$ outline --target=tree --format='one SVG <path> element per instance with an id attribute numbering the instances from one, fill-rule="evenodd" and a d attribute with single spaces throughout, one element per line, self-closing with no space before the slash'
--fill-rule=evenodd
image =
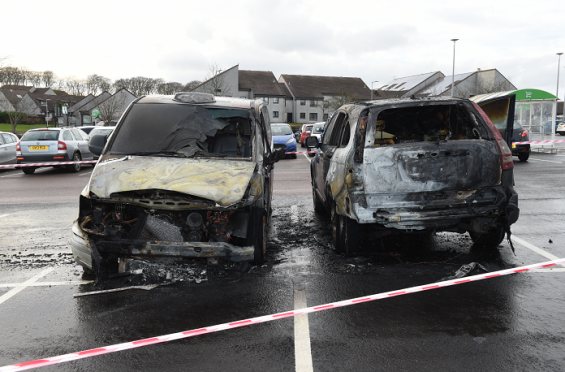
<path id="1" fill-rule="evenodd" d="M 87 77 L 86 82 L 86 88 L 87 94 L 97 95 L 105 91 L 109 91 L 112 86 L 112 82 L 111 79 L 96 74 L 92 74 Z"/>
<path id="2" fill-rule="evenodd" d="M 53 86 L 54 85 L 56 81 L 56 77 L 54 73 L 52 71 L 46 70 L 41 73 L 41 81 L 43 85 L 45 88 L 49 88 Z"/>
<path id="3" fill-rule="evenodd" d="M 7 112 L 10 122 L 12 131 L 15 135 L 17 126 L 21 121 L 27 118 L 28 114 L 31 114 L 37 107 L 36 103 L 27 94 L 21 99 L 14 103 L 8 100 L 4 94 L 0 98 L 0 110 Z M 15 109 L 12 111 L 11 109 Z"/>
<path id="4" fill-rule="evenodd" d="M 65 90 L 71 95 L 82 96 L 86 95 L 87 89 L 87 85 L 85 80 L 78 79 L 73 77 L 69 77 L 59 82 L 59 86 Z"/>
<path id="5" fill-rule="evenodd" d="M 230 88 L 228 83 L 224 74 L 222 74 L 222 69 L 215 63 L 209 66 L 209 70 L 204 79 L 207 82 L 203 85 L 202 89 L 205 93 L 209 93 L 218 96 L 230 96 L 231 94 Z"/>
<path id="6" fill-rule="evenodd" d="M 196 80 L 194 80 L 189 82 L 183 87 L 183 91 L 185 91 L 187 92 L 192 90 L 201 84 L 203 82 Z"/>
<path id="7" fill-rule="evenodd" d="M 179 92 L 183 91 L 184 85 L 180 83 L 176 82 L 168 82 L 166 83 L 162 83 L 158 85 L 157 89 L 157 93 L 159 94 L 168 95 L 172 95 Z"/>
<path id="8" fill-rule="evenodd" d="M 118 120 L 121 115 L 125 105 L 125 95 L 117 93 L 100 104 L 99 104 L 97 108 L 99 111 L 99 117 L 101 121 L 108 123 Z"/>
<path id="9" fill-rule="evenodd" d="M 328 107 L 332 112 L 337 110 L 338 109 L 343 105 L 347 103 L 354 102 L 358 100 L 358 98 L 347 93 L 343 91 L 340 94 L 333 96 L 327 101 L 328 103 Z"/>

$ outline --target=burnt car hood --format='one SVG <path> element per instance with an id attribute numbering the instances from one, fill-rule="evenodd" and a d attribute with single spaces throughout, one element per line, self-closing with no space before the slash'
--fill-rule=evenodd
<path id="1" fill-rule="evenodd" d="M 221 206 L 229 206 L 242 200 L 255 170 L 255 162 L 231 161 L 212 159 L 195 159 L 160 157 L 129 157 L 97 164 L 87 186 L 82 195 L 89 196 L 93 194 L 100 198 L 110 198 L 113 193 L 141 190 L 164 190 L 177 192 L 205 199 L 214 201 Z"/>

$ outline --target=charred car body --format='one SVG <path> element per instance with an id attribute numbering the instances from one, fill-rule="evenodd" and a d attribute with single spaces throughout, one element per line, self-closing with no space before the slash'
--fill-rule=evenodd
<path id="1" fill-rule="evenodd" d="M 218 97 L 200 93 L 180 93 L 173 96 L 152 96 L 142 97 L 131 104 L 110 136 L 93 136 L 90 141 L 91 151 L 101 156 L 93 172 L 89 183 L 81 193 L 78 219 L 74 223 L 71 244 L 75 260 L 87 270 L 93 270 L 98 277 L 124 270 L 127 257 L 141 257 L 148 259 L 159 257 L 198 257 L 213 260 L 220 258 L 235 261 L 262 261 L 266 245 L 266 227 L 270 214 L 273 163 L 285 155 L 273 150 L 268 111 L 262 101 Z"/>
<path id="2" fill-rule="evenodd" d="M 321 143 L 314 136 L 307 139 L 308 147 L 318 147 L 318 153 L 311 163 L 312 190 L 314 207 L 317 212 L 329 211 L 332 220 L 334 249 L 339 252 L 354 253 L 359 243 L 361 226 L 370 226 L 374 236 L 384 236 L 392 233 L 450 231 L 462 233 L 469 232 L 476 244 L 492 247 L 499 244 L 519 216 L 518 197 L 513 187 L 513 165 L 511 151 L 488 117 L 477 104 L 467 100 L 453 99 L 405 99 L 362 102 L 342 106 L 325 126 Z M 513 120 L 509 118 L 510 134 Z"/>

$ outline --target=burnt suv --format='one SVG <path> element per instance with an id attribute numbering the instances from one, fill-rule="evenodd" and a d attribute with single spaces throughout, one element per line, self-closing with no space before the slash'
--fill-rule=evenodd
<path id="1" fill-rule="evenodd" d="M 88 271 L 92 270 L 98 278 L 125 271 L 127 257 L 140 257 L 144 259 L 201 257 L 214 262 L 218 259 L 259 262 L 263 260 L 266 247 L 267 224 L 270 217 L 273 163 L 285 155 L 273 150 L 268 111 L 263 101 L 218 97 L 201 93 L 179 93 L 173 96 L 152 96 L 142 97 L 132 102 L 120 120 L 111 136 L 93 135 L 89 144 L 92 152 L 100 157 L 88 184 L 81 193 L 78 217 L 72 228 L 72 249 L 75 260 Z"/>
<path id="2" fill-rule="evenodd" d="M 510 225 L 518 220 L 518 196 L 513 187 L 513 164 L 511 150 L 483 110 L 474 102 L 461 99 L 417 99 L 413 98 L 353 103 L 342 106 L 325 126 L 321 143 L 314 136 L 306 139 L 308 147 L 317 147 L 319 151 L 311 163 L 311 174 L 314 209 L 319 212 L 325 211 L 331 214 L 334 247 L 337 252 L 354 253 L 359 244 L 362 226 L 370 227 L 374 236 L 384 236 L 392 233 L 448 231 L 462 233 L 469 232 L 476 245 L 495 248 L 510 231 Z M 512 125 L 513 118 L 508 117 L 507 125 Z"/>

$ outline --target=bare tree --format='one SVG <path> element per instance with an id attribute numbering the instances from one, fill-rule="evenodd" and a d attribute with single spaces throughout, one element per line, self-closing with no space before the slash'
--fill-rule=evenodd
<path id="1" fill-rule="evenodd" d="M 347 93 L 343 91 L 340 94 L 333 96 L 327 101 L 328 103 L 328 107 L 332 112 L 338 109 L 343 105 L 347 103 L 354 102 L 358 100 L 358 98 Z"/>
<path id="2" fill-rule="evenodd" d="M 111 97 L 101 103 L 97 108 L 99 111 L 99 117 L 101 121 L 108 123 L 118 120 L 121 114 L 124 109 L 125 103 L 125 96 L 117 93 Z"/>
<path id="3" fill-rule="evenodd" d="M 188 82 L 185 86 L 184 84 L 183 91 L 187 92 L 192 90 L 201 84 L 203 82 L 196 80 L 195 80 Z"/>
<path id="4" fill-rule="evenodd" d="M 166 82 L 168 83 L 163 83 L 158 85 L 157 89 L 157 93 L 160 94 L 166 95 L 170 95 L 183 91 L 184 85 L 180 83 L 176 82 Z"/>
<path id="5" fill-rule="evenodd" d="M 56 77 L 54 73 L 52 71 L 46 70 L 41 73 L 41 81 L 44 87 L 48 88 L 53 87 L 56 81 Z"/>
<path id="6" fill-rule="evenodd" d="M 28 114 L 31 114 L 37 107 L 33 99 L 32 99 L 27 95 L 20 99 L 15 103 L 11 103 L 3 94 L 0 98 L 0 110 L 7 112 L 10 122 L 13 134 L 14 133 L 15 135 L 17 126 L 21 121 L 27 118 Z M 15 109 L 12 111 L 11 109 Z"/>
<path id="7" fill-rule="evenodd" d="M 78 79 L 73 77 L 70 77 L 63 80 L 58 84 L 66 90 L 69 94 L 79 96 L 84 96 L 87 91 L 87 85 L 85 80 Z"/>
<path id="8" fill-rule="evenodd" d="M 32 85 L 37 88 L 38 87 L 39 87 L 41 83 L 42 77 L 41 73 L 36 71 L 29 71 L 29 80 Z"/>
<path id="9" fill-rule="evenodd" d="M 87 77 L 86 84 L 86 88 L 87 94 L 97 95 L 105 91 L 109 91 L 112 86 L 112 83 L 110 79 L 96 74 L 92 74 Z"/>
<path id="10" fill-rule="evenodd" d="M 222 69 L 215 63 L 209 66 L 209 70 L 204 79 L 206 82 L 203 86 L 203 91 L 217 96 L 230 96 L 231 94 L 229 85 L 224 74 L 222 74 Z"/>

